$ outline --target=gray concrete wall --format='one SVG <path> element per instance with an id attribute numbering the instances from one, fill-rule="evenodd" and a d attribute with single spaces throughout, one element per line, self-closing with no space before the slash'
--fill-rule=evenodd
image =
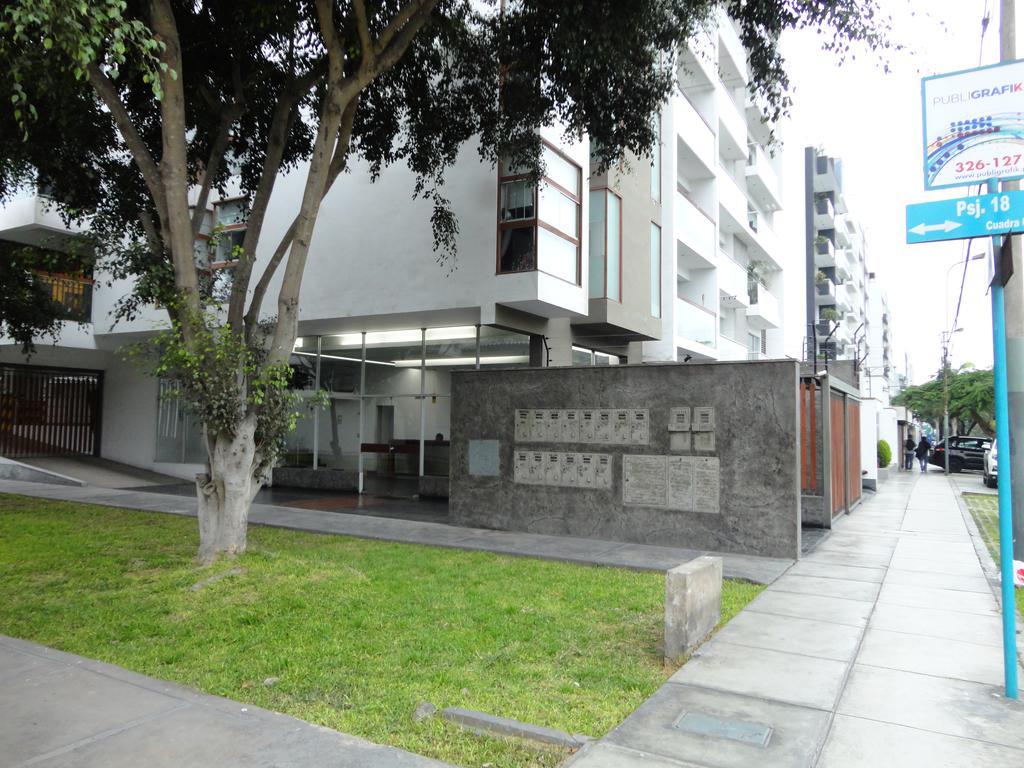
<path id="1" fill-rule="evenodd" d="M 789 558 L 798 557 L 800 548 L 800 501 L 797 392 L 798 363 L 788 360 L 567 368 L 461 371 L 452 374 L 451 518 L 453 523 L 489 528 L 575 536 Z M 515 409 L 648 408 L 650 417 L 649 446 L 522 442 L 518 446 L 550 452 L 609 453 L 612 457 L 610 491 L 514 483 Z M 720 501 L 718 510 L 685 511 L 623 504 L 623 455 L 686 455 L 670 449 L 669 410 L 681 406 L 713 406 L 716 411 L 716 450 L 720 463 Z M 496 474 L 469 474 L 469 441 L 497 440 Z"/>

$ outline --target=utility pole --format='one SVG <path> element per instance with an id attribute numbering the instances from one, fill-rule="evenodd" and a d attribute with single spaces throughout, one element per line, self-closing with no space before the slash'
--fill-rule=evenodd
<path id="1" fill-rule="evenodd" d="M 1014 559 L 1024 561 L 1024 453 L 1020 442 L 1024 434 L 1024 266 L 1021 262 L 1021 240 L 1019 236 L 1010 236 L 1014 273 L 1004 288 L 1006 339 L 1007 396 L 1009 415 L 1009 445 L 999 444 L 999 451 L 1009 464 L 1011 478 L 1013 551 Z M 1016 60 L 1015 17 L 1015 0 L 1001 0 L 1000 33 L 1000 61 Z M 1019 190 L 1019 182 L 1003 182 L 1003 190 Z"/>
<path id="2" fill-rule="evenodd" d="M 999 461 L 999 523 L 1001 583 L 1000 587 L 1003 636 L 1004 678 L 1006 698 L 1017 699 L 1019 695 L 1018 687 L 1014 582 L 1012 568 L 1016 544 L 1021 545 L 1021 484 L 1016 483 L 1016 505 L 1014 498 L 1014 475 L 1021 476 L 1020 468 L 1014 469 L 1021 457 L 1017 456 L 1015 434 L 1019 435 L 1024 413 L 1024 324 L 1024 298 L 1021 294 L 1022 279 L 1019 273 L 1004 287 L 1002 277 L 1007 271 L 998 237 L 993 239 L 993 256 L 1000 255 L 991 289 L 993 328 L 995 418 L 1000 450 L 1009 455 L 1009 462 Z M 1001 0 L 1000 37 L 1000 57 L 1003 62 L 1015 60 L 1015 0 Z M 1012 305 L 1015 336 L 1012 343 L 1008 343 L 1006 304 Z M 1015 370 L 1009 370 L 1007 349 L 1013 346 Z M 1008 235 L 1011 248 L 1007 249 L 1006 258 L 1014 259 L 1014 236 Z M 997 193 L 1000 186 L 996 180 L 990 179 L 987 186 L 990 192 Z M 1013 387 L 1015 409 L 1011 410 L 1010 380 L 1014 382 Z M 1012 189 L 1017 186 L 1004 184 L 1003 189 Z"/>
<path id="3" fill-rule="evenodd" d="M 949 366 L 948 356 L 949 344 L 949 338 L 944 331 L 943 338 L 943 354 L 942 358 L 944 399 L 943 411 L 944 415 L 943 435 L 945 440 L 944 461 L 944 472 L 948 476 L 950 472 L 950 456 L 952 444 L 949 432 Z"/>

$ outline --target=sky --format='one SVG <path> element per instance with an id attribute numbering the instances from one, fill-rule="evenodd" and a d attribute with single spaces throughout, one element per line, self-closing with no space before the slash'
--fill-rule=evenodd
<path id="1" fill-rule="evenodd" d="M 904 51 L 881 54 L 889 64 L 889 74 L 882 68 L 880 55 L 862 48 L 841 65 L 834 55 L 820 51 L 821 39 L 811 30 L 786 33 L 781 48 L 787 60 L 794 104 L 781 128 L 785 211 L 775 226 L 789 247 L 799 243 L 799 256 L 789 255 L 795 262 L 803 260 L 803 147 L 820 145 L 826 153 L 842 159 L 844 191 L 850 214 L 861 222 L 866 235 L 868 267 L 888 294 L 893 331 L 894 361 L 902 373 L 906 359 L 913 383 L 928 381 L 941 366 L 941 334 L 952 326 L 963 268 L 966 240 L 908 246 L 905 242 L 905 208 L 906 204 L 964 196 L 967 190 L 951 189 L 924 192 L 920 81 L 923 76 L 975 67 L 999 61 L 998 0 L 878 0 L 884 11 L 893 15 L 890 39 L 907 47 Z M 951 347 L 952 364 L 992 365 L 991 312 L 987 258 L 969 262 L 961 310 Z M 786 276 L 786 328 L 805 328 L 803 274 L 794 268 Z M 800 356 L 800 334 L 789 335 L 786 354 Z M 981 20 L 987 4 L 993 16 L 982 46 Z M 987 253 L 987 242 L 974 240 L 971 253 Z"/>

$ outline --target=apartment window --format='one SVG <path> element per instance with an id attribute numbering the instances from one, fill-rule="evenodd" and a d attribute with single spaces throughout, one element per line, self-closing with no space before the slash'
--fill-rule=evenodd
<path id="1" fill-rule="evenodd" d="M 660 318 L 662 312 L 661 303 L 661 230 L 660 226 L 652 222 L 650 232 L 650 299 L 651 317 Z"/>
<path id="2" fill-rule="evenodd" d="M 579 258 L 581 202 L 580 191 L 582 180 L 581 169 L 545 144 L 542 151 L 545 174 L 539 184 L 532 183 L 523 171 L 502 165 L 499 202 L 499 239 L 498 272 L 502 274 L 538 270 L 575 284 L 579 283 Z"/>
<path id="3" fill-rule="evenodd" d="M 215 204 L 212 219 L 214 226 L 210 236 L 200 234 L 195 246 L 197 257 L 205 250 L 207 254 L 207 272 L 201 286 L 210 300 L 216 303 L 223 303 L 229 300 L 234 280 L 234 270 L 243 253 L 243 245 L 246 235 L 248 211 L 248 201 L 244 198 L 223 200 Z"/>
<path id="4" fill-rule="evenodd" d="M 652 121 L 652 128 L 655 136 L 655 140 L 652 149 L 650 184 L 650 191 L 652 199 L 657 202 L 661 202 L 661 135 L 660 114 L 654 114 Z"/>
<path id="5" fill-rule="evenodd" d="M 501 207 L 500 218 L 501 222 L 529 220 L 535 218 L 535 189 L 532 184 L 524 180 L 505 182 L 501 185 Z"/>
<path id="6" fill-rule="evenodd" d="M 597 189 L 590 192 L 589 261 L 590 271 L 589 296 L 593 298 L 606 298 L 621 302 L 621 199 L 609 189 Z"/>

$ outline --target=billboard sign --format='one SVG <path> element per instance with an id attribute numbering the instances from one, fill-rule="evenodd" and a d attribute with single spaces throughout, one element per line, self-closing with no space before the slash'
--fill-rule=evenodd
<path id="1" fill-rule="evenodd" d="M 1024 178 L 1024 61 L 1014 61 L 985 67 L 922 78 L 925 189 L 935 189 L 962 186 L 996 180 Z"/>

